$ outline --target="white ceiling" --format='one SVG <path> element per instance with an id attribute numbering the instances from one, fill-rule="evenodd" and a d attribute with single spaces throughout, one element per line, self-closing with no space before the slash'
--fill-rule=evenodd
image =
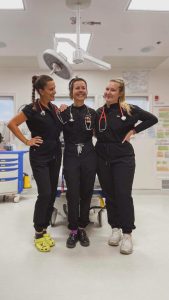
<path id="1" fill-rule="evenodd" d="M 81 32 L 88 33 L 89 31 L 92 35 L 88 50 L 91 55 L 104 60 L 112 64 L 112 68 L 137 69 L 153 69 L 157 68 L 165 69 L 169 69 L 169 12 L 147 12 L 125 11 L 130 1 L 128 0 L 92 0 L 89 7 L 81 11 L 81 22 L 92 21 L 101 22 L 101 25 L 90 26 L 81 24 Z M 0 48 L 0 67 L 6 68 L 39 68 L 44 69 L 45 65 L 42 58 L 42 54 L 45 49 L 53 49 L 53 37 L 55 32 L 70 33 L 75 33 L 76 28 L 71 23 L 70 18 L 75 16 L 75 12 L 66 6 L 65 0 L 24 0 L 26 11 L 0 11 L 0 42 L 6 43 L 8 47 Z M 83 64 L 74 66 L 74 69 L 96 69 L 95 65 Z M 146 47 L 154 48 L 151 52 L 144 53 L 140 50 Z M 161 45 L 156 43 L 161 40 Z"/>

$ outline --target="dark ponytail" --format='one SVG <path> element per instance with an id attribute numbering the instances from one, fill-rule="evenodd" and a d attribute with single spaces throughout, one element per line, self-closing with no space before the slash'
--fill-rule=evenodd
<path id="1" fill-rule="evenodd" d="M 41 89 L 43 90 L 47 84 L 47 82 L 52 81 L 53 81 L 53 78 L 47 75 L 41 75 L 39 76 L 36 75 L 32 76 L 32 101 L 34 105 L 36 99 L 35 98 L 35 91 L 39 94 L 40 94 L 39 91 Z"/>
<path id="2" fill-rule="evenodd" d="M 35 83 L 38 78 L 39 77 L 35 75 L 33 76 L 32 77 L 32 101 L 34 105 L 35 101 L 35 92 L 36 88 L 35 87 Z"/>

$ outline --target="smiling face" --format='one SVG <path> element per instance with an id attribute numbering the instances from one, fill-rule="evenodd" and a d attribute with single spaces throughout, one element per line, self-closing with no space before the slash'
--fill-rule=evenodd
<path id="1" fill-rule="evenodd" d="M 76 80 L 78 81 L 73 82 L 71 86 L 70 93 L 71 98 L 73 99 L 75 104 L 78 105 L 83 105 L 84 103 L 84 101 L 87 96 L 87 86 L 85 82 L 86 81 L 80 80 Z"/>
<path id="2" fill-rule="evenodd" d="M 56 88 L 55 83 L 52 79 L 51 81 L 48 81 L 44 87 L 44 88 L 39 90 L 39 93 L 42 98 L 46 100 L 51 101 L 55 100 Z"/>
<path id="3" fill-rule="evenodd" d="M 120 85 L 119 83 L 114 81 L 110 81 L 106 87 L 105 89 L 104 96 L 104 97 L 106 101 L 107 105 L 112 105 L 110 104 L 118 103 L 119 99 L 119 98 L 121 95 L 120 89 Z"/>

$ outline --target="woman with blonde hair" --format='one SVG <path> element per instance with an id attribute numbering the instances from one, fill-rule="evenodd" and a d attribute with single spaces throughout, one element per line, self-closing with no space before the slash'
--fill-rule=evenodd
<path id="1" fill-rule="evenodd" d="M 98 163 L 97 172 L 100 183 L 101 186 L 106 198 L 106 205 L 108 217 L 108 222 L 112 229 L 112 234 L 107 242 L 111 246 L 118 246 L 121 239 L 120 252 L 123 254 L 131 254 L 133 250 L 132 238 L 131 234 L 133 229 L 135 229 L 135 223 L 134 210 L 132 194 L 132 187 L 135 169 L 135 156 L 133 147 L 130 142 L 130 138 L 134 135 L 150 127 L 158 122 L 157 118 L 152 114 L 142 109 L 135 105 L 130 105 L 125 102 L 125 85 L 123 80 L 119 79 L 114 79 L 109 81 L 104 93 L 105 104 L 97 110 L 96 125 L 95 131 L 96 131 L 97 142 L 95 147 L 98 158 Z M 135 124 L 139 121 L 141 121 L 139 124 Z M 121 233 L 122 230 L 123 236 Z"/>

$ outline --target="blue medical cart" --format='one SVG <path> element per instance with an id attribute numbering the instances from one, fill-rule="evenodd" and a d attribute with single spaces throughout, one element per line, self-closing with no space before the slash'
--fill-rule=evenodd
<path id="1" fill-rule="evenodd" d="M 0 151 L 0 195 L 4 196 L 4 203 L 5 201 L 5 197 L 6 195 L 10 195 L 14 196 L 14 202 L 19 202 L 20 196 L 21 191 L 22 193 L 23 187 L 23 155 L 29 150 L 18 150 L 14 151 Z"/>

